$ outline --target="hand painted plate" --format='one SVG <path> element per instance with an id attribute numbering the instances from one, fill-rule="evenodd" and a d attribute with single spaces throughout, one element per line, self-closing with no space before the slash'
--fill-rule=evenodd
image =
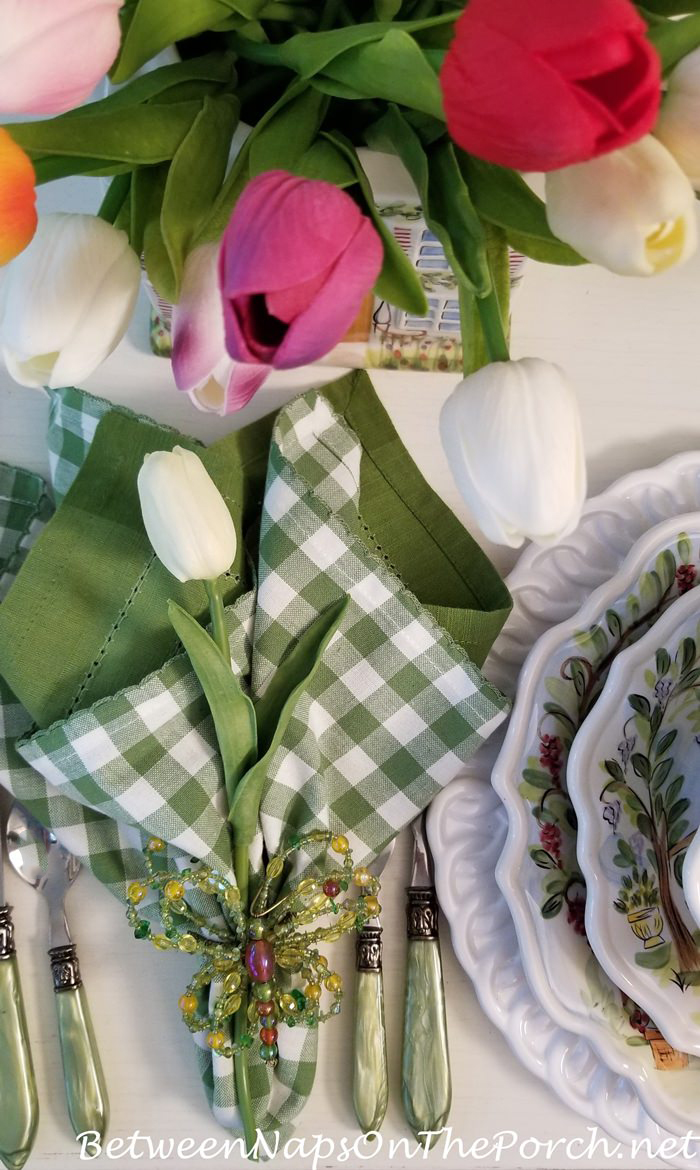
<path id="1" fill-rule="evenodd" d="M 700 612 L 700 595 L 693 588 L 674 603 L 641 640 L 615 658 L 599 699 L 575 737 L 567 768 L 568 791 L 578 818 L 577 854 L 586 883 L 585 929 L 595 955 L 611 979 L 654 1020 L 669 1042 L 679 1049 L 700 1056 L 700 934 L 685 902 L 682 886 L 684 857 L 700 823 Z M 689 561 L 697 541 L 678 541 Z M 662 584 L 678 570 L 670 558 Z"/>
<path id="2" fill-rule="evenodd" d="M 631 1081 L 611 1072 L 586 1037 L 564 1024 L 551 987 L 536 997 L 527 982 L 512 918 L 494 878 L 493 863 L 504 831 L 505 815 L 489 787 L 495 747 L 493 741 L 465 766 L 465 780 L 452 785 L 433 802 L 428 825 L 436 861 L 436 877 L 441 903 L 451 927 L 453 945 L 463 968 L 471 975 L 484 1010 L 509 1040 L 518 1057 L 565 1101 L 584 1116 L 593 1119 L 621 1140 L 629 1141 L 633 1133 L 654 1131 L 651 1116 L 673 1132 L 685 1132 L 698 1115 L 697 1080 L 689 1071 L 667 1071 L 677 1058 L 660 1036 L 627 1027 L 619 1038 L 619 1011 L 616 1006 L 609 1027 L 614 1042 L 625 1046 Z M 623 478 L 600 496 L 588 501 L 578 531 L 553 548 L 528 547 L 507 582 L 514 599 L 514 609 L 485 666 L 489 678 L 513 695 L 519 671 L 533 643 L 555 623 L 571 617 L 595 589 L 617 572 L 636 540 L 661 520 L 700 508 L 700 453 L 688 453 Z M 580 947 L 582 939 L 569 928 L 565 946 Z M 643 1096 L 644 1110 L 635 1105 L 635 1091 Z M 537 869 L 525 848 L 525 864 Z M 559 926 L 560 918 L 545 921 Z M 638 1027 L 647 1022 L 635 1016 Z"/>

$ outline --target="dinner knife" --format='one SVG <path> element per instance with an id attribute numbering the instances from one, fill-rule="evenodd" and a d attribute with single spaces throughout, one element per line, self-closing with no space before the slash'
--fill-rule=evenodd
<path id="1" fill-rule="evenodd" d="M 36 1085 L 16 955 L 12 909 L 5 901 L 3 868 L 4 862 L 3 833 L 0 833 L 0 1159 L 8 1170 L 21 1170 L 30 1155 L 38 1126 L 39 1112 Z"/>
<path id="2" fill-rule="evenodd" d="M 382 928 L 378 918 L 373 918 L 363 927 L 356 940 L 356 970 L 353 1063 L 353 1103 L 356 1117 L 364 1134 L 378 1131 L 385 1117 L 388 1101 L 388 1070 L 382 962 Z M 367 869 L 378 878 L 392 854 L 396 837 Z"/>
<path id="3" fill-rule="evenodd" d="M 412 823 L 414 846 L 411 884 L 407 890 L 407 961 L 402 1070 L 402 1095 L 405 1115 L 418 1141 L 428 1148 L 434 1144 L 449 1115 L 451 1103 L 451 1077 L 448 1046 L 444 989 L 438 927 L 438 906 L 433 877 L 432 863 L 425 833 L 425 813 Z"/>

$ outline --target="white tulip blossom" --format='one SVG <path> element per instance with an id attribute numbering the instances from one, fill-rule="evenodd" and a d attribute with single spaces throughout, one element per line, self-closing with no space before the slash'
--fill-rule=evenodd
<path id="1" fill-rule="evenodd" d="M 667 89 L 653 133 L 672 154 L 696 190 L 700 189 L 700 49 L 696 49 L 681 60 L 668 77 Z"/>
<path id="2" fill-rule="evenodd" d="M 694 193 L 690 182 L 668 150 L 649 134 L 633 144 L 583 163 L 548 173 L 545 179 L 545 190 L 547 219 L 553 232 L 587 259 L 621 275 L 650 276 L 687 260 L 697 246 L 697 216 Z"/>
<path id="3" fill-rule="evenodd" d="M 54 213 L 40 218 L 35 236 L 27 248 L 3 270 L 2 305 L 0 312 L 0 352 L 11 376 L 23 386 L 56 388 L 79 384 L 93 372 L 120 342 L 131 318 L 140 285 L 140 263 L 124 232 L 93 215 Z"/>
<path id="4" fill-rule="evenodd" d="M 236 556 L 237 540 L 235 526 L 227 505 L 197 454 L 176 445 L 172 451 L 159 451 L 146 455 L 138 477 L 138 488 L 145 530 L 156 554 L 169 572 L 180 581 L 213 581 L 229 570 Z"/>
<path id="5" fill-rule="evenodd" d="M 461 381 L 443 406 L 440 422 L 441 437 L 454 480 L 485 536 L 495 543 L 518 548 L 527 537 L 541 545 L 554 543 L 577 527 L 586 492 L 586 473 L 581 429 L 576 395 L 564 372 L 558 366 L 535 357 L 489 364 Z"/>

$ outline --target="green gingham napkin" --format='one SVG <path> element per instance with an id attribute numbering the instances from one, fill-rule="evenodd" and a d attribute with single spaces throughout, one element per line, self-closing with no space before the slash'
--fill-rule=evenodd
<path id="1" fill-rule="evenodd" d="M 456 598 L 439 591 L 423 606 L 395 570 L 394 559 L 405 562 L 398 539 L 390 543 L 396 558 L 381 549 L 366 514 L 389 497 L 376 478 L 369 510 L 361 490 L 367 452 L 343 415 L 333 412 L 325 395 L 310 392 L 280 413 L 273 434 L 261 522 L 258 599 L 244 593 L 228 611 L 233 661 L 257 695 L 298 635 L 337 597 L 349 593 L 352 602 L 309 691 L 301 700 L 272 764 L 262 809 L 262 831 L 269 852 L 289 830 L 325 826 L 350 836 L 358 861 L 371 857 L 447 783 L 505 714 L 505 701 L 483 678 L 459 642 L 434 619 L 435 606 L 457 613 Z M 139 683 L 82 708 L 18 744 L 22 762 L 9 745 L 0 781 L 18 794 L 119 897 L 126 881 L 142 875 L 141 846 L 151 833 L 169 841 L 171 859 L 184 865 L 194 855 L 232 875 L 230 844 L 223 828 L 225 809 L 223 778 L 207 706 L 187 659 L 180 655 Z M 298 1112 L 311 1089 L 315 1067 L 315 1032 L 282 1030 L 279 1065 L 272 1075 L 253 1052 L 251 1074 L 257 1124 L 264 1130 L 285 1126 Z M 196 1041 L 201 1071 L 216 1116 L 227 1128 L 239 1128 L 231 1064 L 202 1046 Z M 5 732 L 12 737 L 27 730 L 28 716 L 5 692 Z M 425 515 L 403 477 L 414 523 L 425 524 Z M 453 624 L 467 642 L 473 622 Z M 486 589 L 495 611 L 504 594 Z M 454 592 L 461 571 L 470 590 L 469 573 L 455 565 Z M 429 509 L 436 506 L 428 490 L 421 501 Z M 375 448 L 372 468 L 386 467 Z M 416 543 L 416 560 L 428 554 Z M 462 531 L 454 520 L 456 546 Z"/>

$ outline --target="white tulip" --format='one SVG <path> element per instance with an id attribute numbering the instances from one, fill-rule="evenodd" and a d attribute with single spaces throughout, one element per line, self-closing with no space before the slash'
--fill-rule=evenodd
<path id="1" fill-rule="evenodd" d="M 541 545 L 554 543 L 577 527 L 586 492 L 586 473 L 582 437 L 576 396 L 564 372 L 558 366 L 535 357 L 487 365 L 459 383 L 443 407 L 440 421 L 441 437 L 454 480 L 485 536 L 496 543 L 518 548 L 526 537 Z"/>
<path id="2" fill-rule="evenodd" d="M 668 78 L 667 89 L 653 133 L 672 154 L 696 190 L 700 189 L 700 49 L 696 49 L 681 60 Z"/>
<path id="3" fill-rule="evenodd" d="M 637 142 L 589 161 L 548 173 L 545 180 L 547 219 L 553 232 L 587 259 L 621 275 L 649 276 L 688 259 L 697 245 L 697 222 L 694 192 L 688 179 L 667 149 L 651 135 Z"/>
<path id="4" fill-rule="evenodd" d="M 137 481 L 145 529 L 156 555 L 172 575 L 182 582 L 215 580 L 230 568 L 236 555 L 237 540 L 235 527 L 227 505 L 198 456 L 177 445 L 172 451 L 158 451 L 145 456 Z"/>
<path id="5" fill-rule="evenodd" d="M 78 384 L 88 377 L 116 347 L 126 330 L 133 311 L 140 284 L 140 263 L 124 232 L 92 215 L 54 213 L 41 218 L 35 235 L 29 246 L 5 268 L 0 326 L 0 351 L 11 376 L 23 386 L 56 388 Z"/>

